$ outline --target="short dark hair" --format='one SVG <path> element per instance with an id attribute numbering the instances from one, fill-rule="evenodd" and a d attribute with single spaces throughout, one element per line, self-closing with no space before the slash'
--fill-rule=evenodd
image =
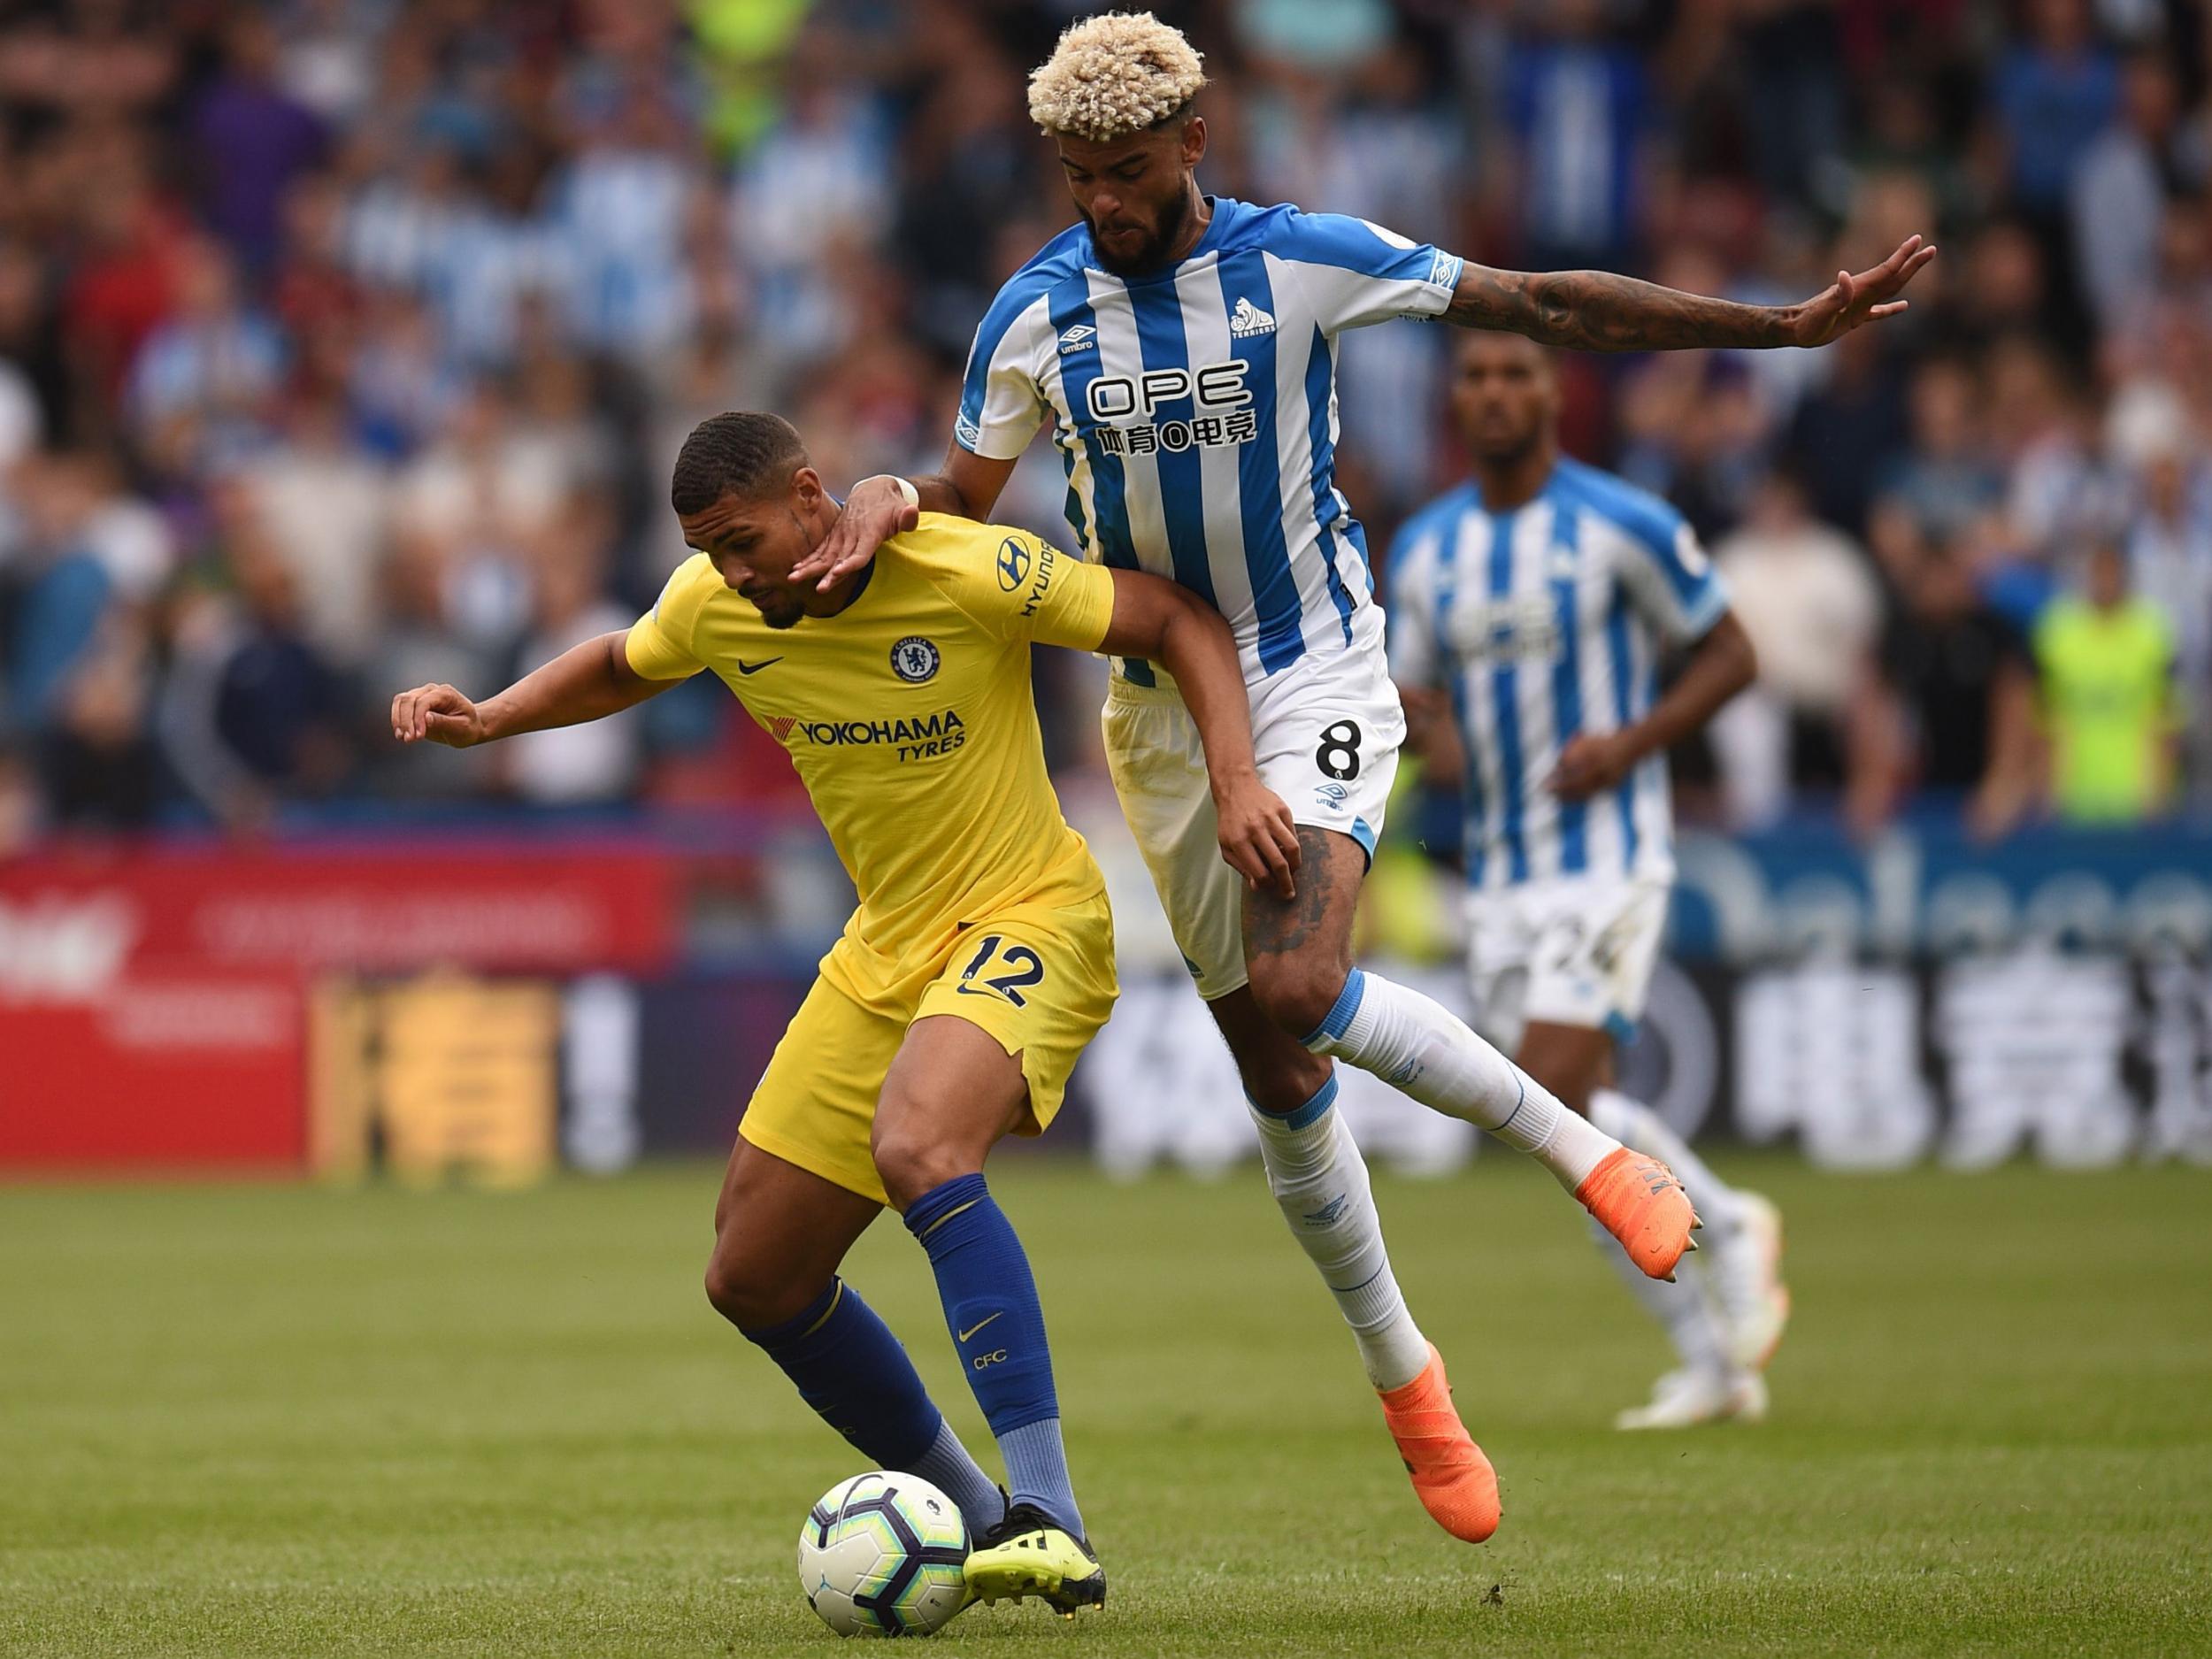
<path id="1" fill-rule="evenodd" d="M 675 462 L 671 486 L 671 503 L 676 513 L 686 516 L 706 511 L 728 494 L 745 497 L 785 487 L 795 469 L 809 464 L 804 444 L 795 426 L 780 416 L 768 412 L 734 411 L 718 414 L 700 423 L 687 438 Z"/>

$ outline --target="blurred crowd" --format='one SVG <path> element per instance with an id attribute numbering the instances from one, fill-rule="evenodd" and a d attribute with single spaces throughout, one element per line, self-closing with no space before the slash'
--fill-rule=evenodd
<path id="1" fill-rule="evenodd" d="M 1024 77 L 1082 4 L 1026 0 L 0 0 L 0 850 L 38 834 L 196 820 L 239 827 L 378 804 L 747 803 L 789 791 L 788 767 L 716 687 L 688 687 L 617 720 L 466 754 L 388 741 L 391 692 L 428 680 L 487 695 L 518 669 L 634 617 L 684 551 L 664 502 L 666 465 L 692 422 L 722 407 L 775 407 L 797 421 L 833 488 L 873 471 L 933 468 L 948 441 L 968 337 L 999 280 L 1071 217 L 1050 150 L 1025 119 Z M 1813 354 L 1698 354 L 1568 362 L 1567 446 L 1673 499 L 1724 565 L 1766 668 L 1685 766 L 1691 808 L 1745 827 L 1825 801 L 1870 831 L 1916 802 L 1950 801 L 1990 835 L 2034 817 L 2136 822 L 2212 792 L 2212 15 L 2177 0 L 1201 0 L 1156 5 L 1208 52 L 1209 189 L 1363 216 L 1494 265 L 1608 267 L 1747 300 L 1796 300 L 1923 230 L 1943 246 L 1907 318 Z M 1400 323 L 1355 336 L 1343 357 L 1344 483 L 1374 543 L 1463 467 L 1443 414 L 1443 341 Z M 1050 741 L 1067 766 L 1093 764 L 1088 665 L 1047 671 Z M 1032 456 L 1001 511 L 1059 534 L 1057 464 Z"/>

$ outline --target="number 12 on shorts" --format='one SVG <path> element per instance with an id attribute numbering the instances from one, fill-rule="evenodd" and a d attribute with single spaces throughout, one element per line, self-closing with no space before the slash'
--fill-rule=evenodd
<path id="1" fill-rule="evenodd" d="M 1022 989 L 1040 983 L 1044 976 L 1044 965 L 1036 952 L 1025 945 L 1015 944 L 1001 949 L 1004 942 L 1003 934 L 986 935 L 974 956 L 962 971 L 959 990 L 962 994 L 999 994 L 1018 1009 L 1027 1005 Z M 987 975 L 983 972 L 995 956 L 1005 972 Z"/>

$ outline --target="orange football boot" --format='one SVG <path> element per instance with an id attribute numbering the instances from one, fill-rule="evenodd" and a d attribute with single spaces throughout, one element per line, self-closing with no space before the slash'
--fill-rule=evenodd
<path id="1" fill-rule="evenodd" d="M 1607 1156 L 1575 1191 L 1578 1201 L 1619 1241 L 1635 1264 L 1648 1277 L 1671 1281 L 1680 1256 L 1699 1248 L 1691 1233 L 1701 1225 L 1683 1188 L 1665 1164 L 1624 1146 Z"/>
<path id="2" fill-rule="evenodd" d="M 1494 1468 L 1466 1431 L 1454 1406 L 1443 1362 L 1432 1343 L 1429 1345 L 1429 1362 L 1418 1376 L 1404 1386 L 1379 1393 L 1386 1422 L 1422 1504 L 1440 1526 L 1462 1541 L 1479 1544 L 1494 1533 L 1502 1514 Z"/>

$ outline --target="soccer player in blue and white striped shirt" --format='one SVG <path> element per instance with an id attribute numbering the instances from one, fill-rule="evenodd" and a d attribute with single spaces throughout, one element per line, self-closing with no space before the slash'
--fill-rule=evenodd
<path id="1" fill-rule="evenodd" d="M 1534 1079 L 1622 1143 L 1665 1161 L 1704 1220 L 1711 1274 L 1686 1260 L 1672 1280 L 1648 1279 L 1610 1241 L 1600 1241 L 1668 1332 L 1682 1361 L 1645 1405 L 1620 1414 L 1622 1428 L 1655 1428 L 1764 1413 L 1763 1369 L 1778 1338 L 1788 1303 L 1777 1275 L 1779 1224 L 1766 1200 L 1724 1184 L 1650 1109 L 1607 1087 L 1615 1043 L 1633 1033 L 1656 961 L 1674 871 L 1666 754 L 1754 678 L 1754 651 L 1690 526 L 1663 500 L 1559 453 L 1557 379 L 1544 349 L 1515 334 L 1471 334 L 1455 346 L 1453 415 L 1474 463 L 1474 478 L 1410 518 L 1389 552 L 1390 658 L 1422 752 L 1463 783 L 1470 958 L 1479 1025 Z M 1660 695 L 1655 672 L 1665 650 L 1683 652 L 1683 670 Z"/>
<path id="2" fill-rule="evenodd" d="M 1431 999 L 1352 965 L 1351 926 L 1405 728 L 1385 657 L 1363 533 L 1335 483 L 1334 342 L 1344 329 L 1412 315 L 1596 349 L 1815 345 L 1903 307 L 1895 296 L 1933 254 L 1913 237 L 1882 265 L 1794 307 L 1755 307 L 1703 298 L 1594 271 L 1533 275 L 1490 270 L 1356 219 L 1204 195 L 1195 179 L 1207 146 L 1201 59 L 1179 33 L 1146 14 L 1105 14 L 1073 24 L 1029 82 L 1031 115 L 1054 142 L 1079 218 L 1009 280 L 979 326 L 943 472 L 920 480 L 863 480 L 810 567 L 833 581 L 925 509 L 985 518 L 1035 431 L 1048 423 L 1067 477 L 1066 518 L 1086 557 L 1164 573 L 1206 595 L 1232 624 L 1247 673 L 1259 774 L 1292 809 L 1297 839 L 1271 882 L 1248 891 L 1217 856 L 1210 791 L 1187 715 L 1156 664 L 1118 663 L 1104 718 L 1109 766 L 1174 933 L 1253 1101 L 1271 1190 L 1348 1322 L 1424 1507 L 1455 1537 L 1480 1540 L 1498 1522 L 1495 1476 L 1453 1410 L 1441 1363 L 1407 1313 L 1387 1262 L 1364 1168 L 1333 1105 L 1337 1058 L 1381 1075 L 1424 1104 L 1476 1123 L 1542 1162 L 1652 1276 L 1664 1278 L 1693 1242 L 1691 1206 L 1663 1164 L 1625 1148 L 1568 1108 Z"/>

